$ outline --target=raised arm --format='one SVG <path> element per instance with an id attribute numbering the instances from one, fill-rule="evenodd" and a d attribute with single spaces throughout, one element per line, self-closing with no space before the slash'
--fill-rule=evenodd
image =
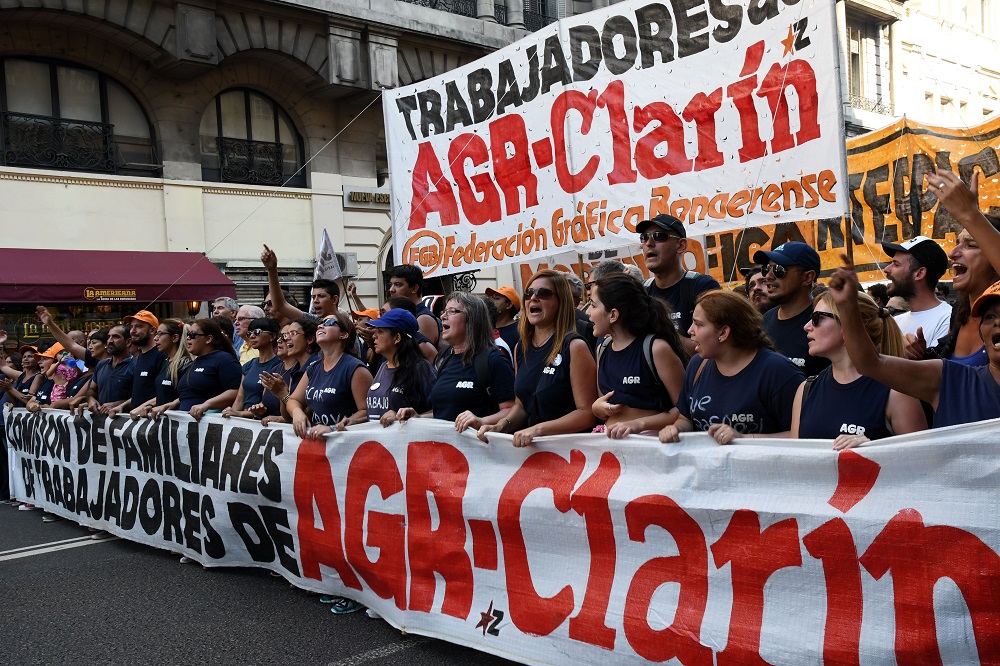
<path id="1" fill-rule="evenodd" d="M 281 313 L 291 321 L 295 322 L 302 318 L 304 313 L 287 302 L 284 297 L 277 273 L 277 258 L 275 253 L 265 243 L 264 249 L 261 255 L 261 261 L 265 268 L 268 275 L 268 283 L 272 304 L 274 310 Z"/>
<path id="2" fill-rule="evenodd" d="M 974 170 L 968 188 L 954 172 L 946 170 L 936 170 L 935 174 L 926 174 L 926 180 L 937 196 L 941 204 L 973 237 L 994 270 L 1000 273 L 1000 234 L 979 209 L 978 180 L 979 172 Z"/>
<path id="3" fill-rule="evenodd" d="M 843 335 L 849 356 L 859 372 L 894 390 L 927 402 L 937 409 L 943 364 L 940 360 L 919 361 L 879 354 L 862 323 L 857 294 L 859 285 L 854 267 L 846 255 L 841 254 L 844 266 L 837 269 L 827 282 L 840 314 Z"/>
<path id="4" fill-rule="evenodd" d="M 64 349 L 68 351 L 77 359 L 84 360 L 86 356 L 87 349 L 82 345 L 76 342 L 65 332 L 60 329 L 55 323 L 51 314 L 46 307 L 41 305 L 36 307 L 36 313 L 40 321 L 47 326 L 49 330 L 57 341 L 62 344 Z"/>

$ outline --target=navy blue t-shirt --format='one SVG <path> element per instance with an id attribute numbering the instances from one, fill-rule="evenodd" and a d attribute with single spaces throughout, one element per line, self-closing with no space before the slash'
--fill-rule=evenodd
<path id="1" fill-rule="evenodd" d="M 155 346 L 145 352 L 141 352 L 135 359 L 134 366 L 134 376 L 131 397 L 131 407 L 137 407 L 155 397 L 157 384 L 156 380 L 163 367 L 168 364 L 166 355 Z"/>
<path id="2" fill-rule="evenodd" d="M 863 376 L 847 384 L 838 383 L 833 375 L 832 367 L 826 367 L 816 378 L 801 408 L 799 424 L 799 437 L 805 439 L 836 439 L 840 434 L 862 435 L 872 440 L 888 437 L 893 435 L 887 424 L 886 411 L 890 389 L 869 377 Z"/>
<path id="3" fill-rule="evenodd" d="M 598 380 L 599 394 L 604 395 L 611 391 L 615 392 L 609 400 L 610 404 L 616 405 L 621 404 L 638 409 L 668 411 L 674 406 L 665 390 L 657 389 L 657 380 L 643 355 L 644 338 L 636 338 L 625 348 L 619 351 L 613 350 L 613 344 L 609 343 L 601 354 L 598 370 Z"/>
<path id="4" fill-rule="evenodd" d="M 37 402 L 42 405 L 47 405 L 51 404 L 51 393 L 54 386 L 54 379 L 46 377 L 44 377 L 40 385 L 33 395 L 36 401 Z"/>
<path id="5" fill-rule="evenodd" d="M 297 362 L 291 368 L 285 368 L 283 362 L 274 372 L 283 378 L 288 389 L 289 396 L 291 395 L 298 383 L 305 374 L 300 368 Z M 281 404 L 277 397 L 269 391 L 264 391 L 262 398 L 262 402 L 267 410 L 267 415 L 277 416 L 281 416 Z"/>
<path id="6" fill-rule="evenodd" d="M 343 419 L 351 416 L 360 409 L 355 402 L 351 384 L 353 375 L 360 367 L 366 367 L 365 363 L 353 355 L 343 354 L 330 371 L 325 370 L 323 362 L 316 363 L 307 368 L 306 406 L 312 411 L 311 424 L 334 426 Z"/>
<path id="7" fill-rule="evenodd" d="M 493 346 L 488 352 L 488 385 L 483 386 L 477 374 L 474 363 L 464 364 L 461 355 L 449 354 L 444 364 L 439 370 L 430 399 L 435 419 L 454 421 L 458 415 L 467 410 L 479 417 L 490 416 L 498 411 L 499 403 L 514 400 L 514 371 L 512 365 L 503 352 Z"/>
<path id="8" fill-rule="evenodd" d="M 170 363 L 166 362 L 163 366 L 157 376 L 156 381 L 156 405 L 159 406 L 172 402 L 179 398 L 177 387 L 170 373 Z M 189 360 L 180 364 L 178 368 L 178 384 L 182 378 L 184 374 L 191 365 L 191 361 Z"/>
<path id="9" fill-rule="evenodd" d="M 284 368 L 282 360 L 276 356 L 264 363 L 260 363 L 259 358 L 253 358 L 242 365 L 243 377 L 242 386 L 244 394 L 243 399 L 243 411 L 262 402 L 264 389 L 260 379 L 262 372 L 275 373 Z"/>
<path id="10" fill-rule="evenodd" d="M 698 431 L 707 431 L 712 424 L 727 424 L 740 433 L 747 434 L 784 432 L 790 429 L 795 394 L 804 377 L 795 365 L 781 354 L 762 348 L 745 368 L 732 377 L 723 376 L 718 370 L 714 359 L 708 358 L 696 384 L 694 378 L 703 360 L 697 353 L 688 364 L 677 406 L 681 414 L 691 421 Z"/>
<path id="11" fill-rule="evenodd" d="M 763 315 L 764 321 L 763 327 L 779 352 L 790 359 L 807 377 L 817 375 L 831 363 L 827 358 L 809 356 L 807 335 L 804 327 L 812 315 L 813 308 L 811 304 L 801 313 L 787 320 L 778 319 L 779 308 L 775 307 L 771 309 Z"/>
<path id="12" fill-rule="evenodd" d="M 562 342 L 560 351 L 551 363 L 543 366 L 553 344 L 552 338 L 540 347 L 531 347 L 525 355 L 519 344 L 515 352 L 517 363 L 517 371 L 515 379 L 515 392 L 528 416 L 528 426 L 557 419 L 577 409 L 573 393 L 570 370 L 570 343 L 580 337 L 571 333 Z"/>
<path id="13" fill-rule="evenodd" d="M 520 340 L 519 333 L 519 325 L 517 321 L 512 322 L 512 323 L 497 329 L 501 337 L 507 344 L 509 348 L 513 351 Z"/>
<path id="14" fill-rule="evenodd" d="M 371 421 L 377 421 L 387 411 L 400 409 L 404 407 L 411 407 L 418 413 L 425 413 L 431 409 L 429 398 L 432 392 L 436 377 L 435 371 L 429 362 L 422 360 L 417 365 L 417 374 L 419 386 L 419 397 L 416 404 L 408 404 L 403 395 L 401 387 L 392 388 L 392 382 L 397 368 L 390 368 L 387 363 L 383 363 L 376 374 L 367 395 L 366 404 L 367 417 Z"/>
<path id="15" fill-rule="evenodd" d="M 436 323 L 438 334 L 437 338 L 439 342 L 442 329 L 442 325 L 440 319 L 434 314 L 432 310 L 425 305 L 422 301 L 416 302 L 416 312 L 415 316 L 418 318 L 424 315 L 432 317 Z M 435 342 L 428 339 L 432 344 L 436 344 Z"/>
<path id="16" fill-rule="evenodd" d="M 84 387 L 92 378 L 92 374 L 86 374 L 77 377 L 67 385 L 65 397 L 70 398 L 76 397 Z"/>
<path id="17" fill-rule="evenodd" d="M 135 359 L 130 355 L 126 354 L 125 358 L 116 366 L 112 366 L 113 358 L 107 358 L 98 363 L 94 373 L 94 381 L 96 385 L 98 403 L 103 404 L 123 401 L 131 397 L 134 378 L 134 367 Z"/>
<path id="18" fill-rule="evenodd" d="M 1000 418 L 1000 386 L 991 374 L 989 365 L 981 366 L 968 366 L 960 363 L 944 360 L 938 406 L 934 414 L 933 427 L 937 428 L 991 419 Z"/>
<path id="19" fill-rule="evenodd" d="M 198 356 L 178 382 L 178 394 L 181 400 L 179 409 L 186 412 L 195 405 L 200 404 L 229 390 L 237 390 L 242 380 L 242 369 L 236 357 L 227 351 L 217 350 L 206 355 Z"/>
<path id="20" fill-rule="evenodd" d="M 720 289 L 719 283 L 709 275 L 688 271 L 677 283 L 665 289 L 656 286 L 655 280 L 651 280 L 648 285 L 647 290 L 650 296 L 664 301 L 669 304 L 672 310 L 671 318 L 678 332 L 683 336 L 688 337 L 688 332 L 692 323 L 692 316 L 698 296 L 703 292 Z"/>

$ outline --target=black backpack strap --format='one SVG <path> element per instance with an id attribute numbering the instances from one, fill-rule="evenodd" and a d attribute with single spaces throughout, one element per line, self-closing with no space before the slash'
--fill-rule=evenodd
<path id="1" fill-rule="evenodd" d="M 660 399 L 661 406 L 672 405 L 673 401 L 659 375 L 653 356 L 653 345 L 658 336 L 651 333 L 644 337 L 642 347 L 643 357 L 647 366 L 653 375 L 654 381 L 654 387 Z"/>
<path id="2" fill-rule="evenodd" d="M 597 367 L 600 368 L 600 363 L 602 356 L 606 349 L 611 343 L 611 338 L 608 334 L 603 340 L 596 350 L 596 355 Z"/>
<path id="3" fill-rule="evenodd" d="M 806 378 L 802 396 L 801 404 L 804 405 L 807 397 L 812 389 L 814 384 L 818 377 L 818 375 L 814 375 Z"/>
<path id="4" fill-rule="evenodd" d="M 434 364 L 435 371 L 439 374 L 454 354 L 454 350 L 450 345 L 447 348 L 439 353 L 435 359 Z"/>
<path id="5" fill-rule="evenodd" d="M 489 361 L 490 347 L 485 347 L 477 353 L 474 358 L 474 365 L 477 378 L 480 384 L 486 388 L 488 394 L 492 397 L 493 393 L 490 380 L 489 365 Z"/>

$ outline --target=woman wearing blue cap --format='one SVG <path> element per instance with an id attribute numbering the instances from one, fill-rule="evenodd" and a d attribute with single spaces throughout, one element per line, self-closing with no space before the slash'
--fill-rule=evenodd
<path id="1" fill-rule="evenodd" d="M 433 367 L 420 352 L 414 339 L 419 330 L 419 325 L 415 316 L 403 308 L 394 308 L 368 324 L 374 329 L 373 339 L 374 351 L 385 359 L 375 376 L 367 395 L 367 416 L 370 421 L 379 420 L 383 426 L 388 426 L 397 420 L 397 413 L 404 408 L 411 408 L 419 414 L 430 411 L 431 407 L 429 399 L 436 377 Z"/>

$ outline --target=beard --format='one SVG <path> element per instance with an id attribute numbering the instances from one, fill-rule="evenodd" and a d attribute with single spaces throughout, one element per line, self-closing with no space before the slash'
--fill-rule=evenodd
<path id="1" fill-rule="evenodd" d="M 904 280 L 900 281 L 890 277 L 887 292 L 889 296 L 899 296 L 905 300 L 909 300 L 915 296 L 915 284 L 913 280 L 912 274 L 908 274 Z"/>

